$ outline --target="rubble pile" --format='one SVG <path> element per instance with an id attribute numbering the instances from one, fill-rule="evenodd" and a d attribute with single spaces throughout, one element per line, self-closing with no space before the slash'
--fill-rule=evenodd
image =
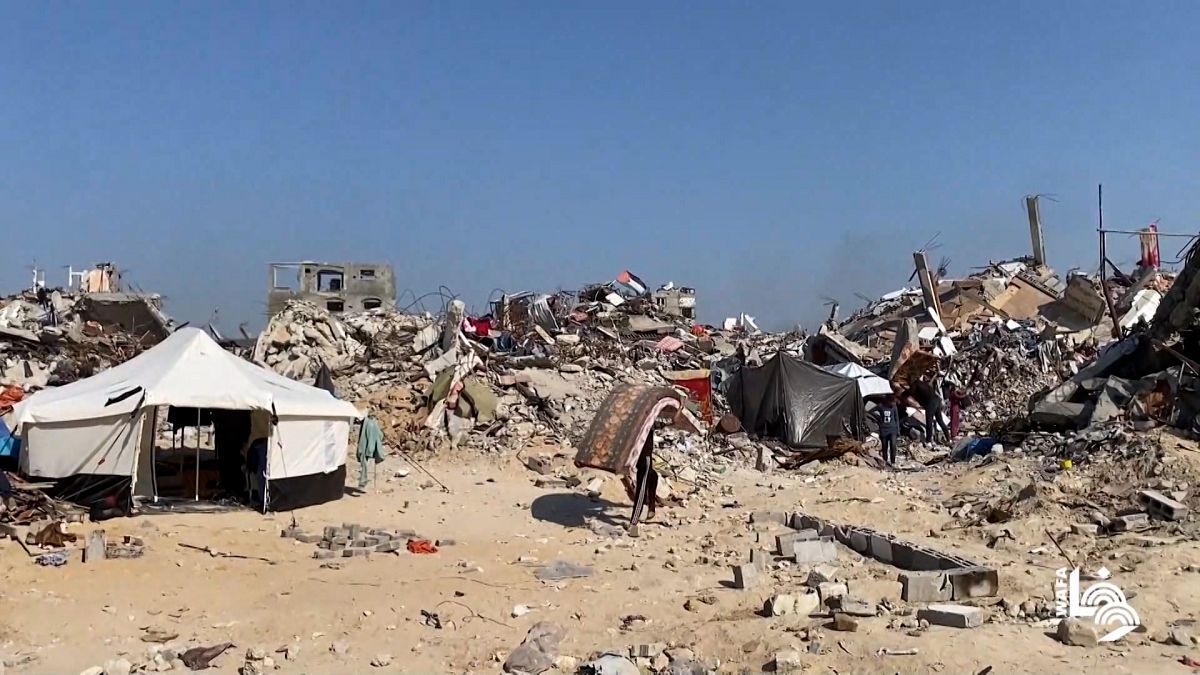
<path id="1" fill-rule="evenodd" d="M 432 317 L 409 315 L 383 308 L 337 317 L 307 301 L 293 300 L 272 318 L 257 340 L 253 354 L 254 360 L 285 376 L 299 380 L 312 380 L 323 364 L 336 376 L 355 376 L 352 386 L 357 389 L 391 381 L 405 375 L 420 364 L 412 360 L 415 354 L 427 349 L 430 345 L 417 342 L 417 336 L 434 325 Z"/>
<path id="2" fill-rule="evenodd" d="M 120 302 L 137 306 L 136 313 L 159 317 L 161 321 L 140 332 L 127 330 L 117 323 L 104 320 L 106 316 L 95 299 L 83 293 L 55 290 L 42 293 L 45 303 L 39 303 L 36 292 L 29 291 L 0 300 L 0 385 L 18 386 L 28 393 L 45 387 L 65 384 L 87 377 L 134 357 L 166 335 L 160 328 L 172 324 L 150 301 L 140 296 L 132 296 Z"/>

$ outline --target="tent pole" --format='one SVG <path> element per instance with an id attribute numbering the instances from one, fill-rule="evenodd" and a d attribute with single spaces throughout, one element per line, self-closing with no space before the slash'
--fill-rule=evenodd
<path id="1" fill-rule="evenodd" d="M 196 466 L 195 470 L 196 474 L 195 481 L 195 501 L 199 501 L 200 467 L 200 444 L 201 426 L 200 421 L 201 411 L 197 407 L 197 436 L 195 450 L 195 462 Z"/>

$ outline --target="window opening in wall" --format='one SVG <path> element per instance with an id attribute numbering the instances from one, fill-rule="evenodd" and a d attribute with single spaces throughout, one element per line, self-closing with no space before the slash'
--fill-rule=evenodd
<path id="1" fill-rule="evenodd" d="M 344 302 L 341 300 L 327 300 L 327 310 L 331 312 L 340 312 L 344 311 Z"/>
<path id="2" fill-rule="evenodd" d="M 300 273 L 300 267 L 292 265 L 274 265 L 271 267 L 272 277 L 272 288 L 278 290 L 288 290 L 297 291 L 300 287 L 299 277 Z"/>
<path id="3" fill-rule="evenodd" d="M 330 270 L 322 270 L 317 273 L 318 288 L 318 292 L 340 292 L 343 288 L 344 273 L 340 271 Z"/>
<path id="4" fill-rule="evenodd" d="M 366 279 L 375 279 L 375 269 L 362 269 L 359 274 L 361 278 Z"/>
<path id="5" fill-rule="evenodd" d="M 364 310 L 369 310 L 378 308 L 382 306 L 382 301 L 377 298 L 368 298 L 363 300 L 363 306 Z"/>

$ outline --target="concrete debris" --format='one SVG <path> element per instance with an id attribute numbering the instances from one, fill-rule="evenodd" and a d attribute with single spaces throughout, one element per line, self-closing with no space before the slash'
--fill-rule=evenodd
<path id="1" fill-rule="evenodd" d="M 918 611 L 918 619 L 925 620 L 934 625 L 961 628 L 975 628 L 982 625 L 984 617 L 982 608 L 965 605 L 945 604 L 930 604 L 929 606 Z"/>
<path id="2" fill-rule="evenodd" d="M 1064 644 L 1069 646 L 1094 647 L 1098 644 L 1099 635 L 1094 622 L 1071 618 L 1064 618 L 1059 622 L 1056 632 L 1057 639 Z"/>

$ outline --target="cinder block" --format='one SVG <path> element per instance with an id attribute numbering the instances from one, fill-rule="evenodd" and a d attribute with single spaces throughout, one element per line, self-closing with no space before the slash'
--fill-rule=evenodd
<path id="1" fill-rule="evenodd" d="M 317 544 L 323 541 L 323 536 L 318 534 L 298 533 L 293 538 L 300 542 L 308 544 Z"/>
<path id="2" fill-rule="evenodd" d="M 766 551 L 759 549 L 751 549 L 750 556 L 751 563 L 758 567 L 761 571 L 766 571 L 769 567 L 771 563 L 771 555 Z"/>
<path id="3" fill-rule="evenodd" d="M 806 540 L 798 541 L 793 544 L 792 554 L 796 563 L 813 563 L 828 562 L 836 559 L 836 545 L 831 538 L 821 538 L 814 540 Z"/>
<path id="4" fill-rule="evenodd" d="M 740 589 L 748 589 L 757 586 L 760 580 L 759 570 L 757 566 L 752 563 L 733 566 L 734 582 L 734 587 Z"/>
<path id="5" fill-rule="evenodd" d="M 759 523 L 777 523 L 786 526 L 788 521 L 788 515 L 782 512 L 768 511 L 758 511 L 750 513 L 750 521 L 752 524 Z"/>
<path id="6" fill-rule="evenodd" d="M 405 544 L 404 542 L 396 541 L 386 541 L 375 546 L 375 551 L 379 553 L 387 553 L 399 551 L 400 549 L 404 548 Z"/>
<path id="7" fill-rule="evenodd" d="M 919 610 L 917 618 L 928 620 L 930 624 L 958 628 L 974 628 L 982 625 L 984 618 L 983 610 L 979 608 L 965 605 L 945 604 L 932 604 L 927 607 Z"/>
<path id="8" fill-rule="evenodd" d="M 1110 529 L 1115 532 L 1131 532 L 1149 529 L 1151 526 L 1149 515 L 1145 513 L 1135 513 L 1115 517 L 1110 524 Z"/>
<path id="9" fill-rule="evenodd" d="M 919 571 L 924 571 L 941 570 L 941 559 L 937 552 L 931 550 L 920 546 L 912 545 L 911 565 L 911 569 Z"/>
<path id="10" fill-rule="evenodd" d="M 893 561 L 891 541 L 884 535 L 876 534 L 870 534 L 869 545 L 869 554 L 872 558 L 891 565 Z"/>
<path id="11" fill-rule="evenodd" d="M 946 571 L 945 575 L 953 589 L 953 599 L 959 601 L 972 598 L 991 597 L 998 595 L 999 589 L 998 571 L 982 566 L 972 566 Z"/>
<path id="12" fill-rule="evenodd" d="M 327 559 L 331 559 L 339 556 L 339 553 L 334 551 L 322 549 L 318 549 L 314 551 L 313 558 L 321 560 Z"/>
<path id="13" fill-rule="evenodd" d="M 911 544 L 907 542 L 898 540 L 891 541 L 892 557 L 892 564 L 897 567 L 907 570 L 913 569 L 912 566 L 913 548 Z"/>
<path id="14" fill-rule="evenodd" d="M 338 528 L 335 526 L 326 526 L 323 531 L 325 539 L 331 539 L 338 535 Z"/>
<path id="15" fill-rule="evenodd" d="M 907 571 L 899 574 L 898 579 L 902 585 L 902 600 L 915 603 L 942 602 L 953 599 L 953 588 L 948 579 L 946 573 L 938 571 Z"/>
<path id="16" fill-rule="evenodd" d="M 792 531 L 777 535 L 775 539 L 777 552 L 781 555 L 787 555 L 791 554 L 794 543 L 800 541 L 813 540 L 817 539 L 817 534 L 815 530 L 807 529 L 808 530 Z"/>
<path id="17" fill-rule="evenodd" d="M 343 557 L 362 557 L 369 556 L 375 549 L 372 547 L 354 546 L 345 548 L 342 552 Z"/>
<path id="18" fill-rule="evenodd" d="M 860 530 L 856 529 L 849 531 L 849 547 L 853 550 L 861 554 L 867 554 L 870 543 L 870 538 L 868 534 Z"/>
<path id="19" fill-rule="evenodd" d="M 1186 517 L 1189 511 L 1188 507 L 1182 503 L 1156 490 L 1140 490 L 1137 496 L 1139 502 L 1154 516 L 1168 520 L 1180 520 Z"/>
<path id="20" fill-rule="evenodd" d="M 359 538 L 360 533 L 363 528 L 359 523 L 343 523 L 343 528 L 347 530 L 349 538 L 354 539 Z"/>

